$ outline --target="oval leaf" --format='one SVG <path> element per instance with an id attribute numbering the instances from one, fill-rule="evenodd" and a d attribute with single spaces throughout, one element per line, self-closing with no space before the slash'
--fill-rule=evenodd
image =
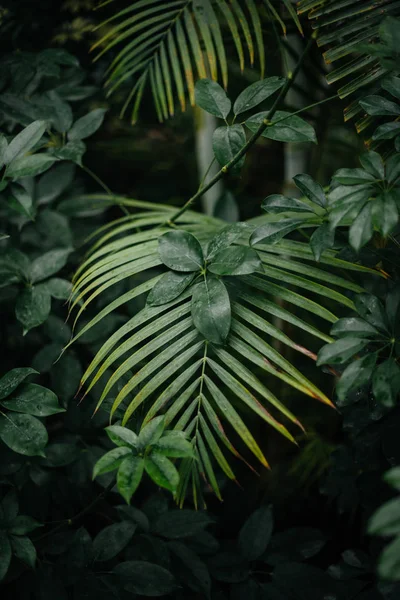
<path id="1" fill-rule="evenodd" d="M 217 117 L 225 119 L 229 114 L 231 107 L 231 102 L 222 87 L 216 82 L 209 79 L 201 79 L 196 83 L 195 90 L 195 101 L 197 106 L 198 106 L 207 112 Z"/>
<path id="2" fill-rule="evenodd" d="M 250 109 L 256 106 L 269 97 L 276 91 L 282 87 L 285 83 L 285 79 L 280 77 L 270 77 L 254 83 L 249 86 L 239 95 L 234 104 L 233 108 L 235 115 L 237 115 Z"/>
<path id="3" fill-rule="evenodd" d="M 143 458 L 130 455 L 123 460 L 118 470 L 117 477 L 117 485 L 120 493 L 129 505 L 132 496 L 139 485 L 143 474 L 144 466 L 144 462 Z"/>
<path id="4" fill-rule="evenodd" d="M 231 309 L 229 296 L 225 285 L 220 281 L 214 278 L 209 278 L 193 287 L 192 300 L 192 314 L 193 322 L 197 330 L 209 341 L 219 344 L 223 344 L 229 333 L 231 321 Z"/>
<path id="5" fill-rule="evenodd" d="M 145 470 L 155 484 L 169 490 L 173 493 L 175 493 L 179 483 L 179 474 L 172 462 L 164 456 L 154 453 L 145 458 Z"/>
<path id="6" fill-rule="evenodd" d="M 8 414 L 7 417 L 3 416 L 0 417 L 0 437 L 4 443 L 16 453 L 28 456 L 44 456 L 43 449 L 47 445 L 48 437 L 46 429 L 42 423 L 36 418 L 30 415 L 22 414 Z"/>
<path id="7" fill-rule="evenodd" d="M 68 139 L 71 141 L 78 141 L 86 138 L 90 136 L 98 130 L 102 123 L 104 119 L 105 114 L 108 110 L 100 108 L 92 111 L 86 115 L 77 120 L 74 124 L 71 129 L 68 133 Z"/>
<path id="8" fill-rule="evenodd" d="M 227 165 L 241 149 L 242 149 L 246 142 L 246 137 L 244 129 L 242 125 L 233 125 L 231 126 L 226 126 L 218 127 L 214 132 L 212 140 L 213 150 L 218 163 L 222 166 Z M 235 165 L 229 168 L 229 172 L 234 173 L 240 172 L 245 160 L 245 156 L 243 156 Z"/>
<path id="9" fill-rule="evenodd" d="M 24 413 L 40 417 L 44 417 L 63 412 L 66 411 L 59 405 L 57 396 L 50 390 L 42 386 L 35 384 L 26 384 L 13 396 L 15 397 L 2 403 L 9 410 L 17 412 Z"/>
<path id="10" fill-rule="evenodd" d="M 167 303 L 178 297 L 191 283 L 195 277 L 195 273 L 182 273 L 170 271 L 164 274 L 155 285 L 150 292 L 147 298 L 147 304 L 150 306 L 159 306 Z"/>
<path id="11" fill-rule="evenodd" d="M 218 252 L 208 268 L 210 272 L 221 276 L 228 275 L 241 275 L 250 274 L 262 270 L 262 263 L 256 251 L 251 248 L 243 246 L 235 246 L 237 247 L 223 249 Z"/>
<path id="12" fill-rule="evenodd" d="M 159 238 L 158 247 L 159 256 L 162 262 L 171 269 L 182 272 L 198 271 L 203 267 L 204 259 L 202 250 L 199 241 L 191 234 L 184 231 L 172 231 L 166 233 Z"/>

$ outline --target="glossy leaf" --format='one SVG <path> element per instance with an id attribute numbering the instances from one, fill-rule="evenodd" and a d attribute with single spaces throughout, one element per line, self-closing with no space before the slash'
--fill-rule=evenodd
<path id="1" fill-rule="evenodd" d="M 172 231 L 162 235 L 159 239 L 158 249 L 160 258 L 165 265 L 171 269 L 182 272 L 188 272 L 200 270 L 203 266 L 204 259 L 201 247 L 197 239 L 190 233 L 183 231 Z"/>
<path id="2" fill-rule="evenodd" d="M 251 273 L 262 270 L 262 263 L 256 251 L 251 248 L 243 246 L 234 246 L 220 250 L 214 257 L 208 268 L 209 271 L 220 276 L 229 276 L 250 274 Z"/>
<path id="3" fill-rule="evenodd" d="M 233 110 L 235 115 L 237 115 L 248 110 L 255 107 L 273 94 L 285 84 L 285 80 L 280 77 L 271 77 L 255 82 L 249 86 L 239 95 L 234 104 Z"/>
<path id="4" fill-rule="evenodd" d="M 108 110 L 100 108 L 94 110 L 87 114 L 82 117 L 75 122 L 72 127 L 68 133 L 68 139 L 73 142 L 79 141 L 88 137 L 94 134 L 99 128 L 102 124 L 104 119 L 105 114 Z"/>
<path id="5" fill-rule="evenodd" d="M 45 426 L 36 418 L 30 415 L 24 414 L 11 414 L 4 416 L 0 416 L 0 439 L 10 448 L 15 452 L 27 456 L 43 456 L 43 450 L 47 443 L 48 439 L 48 435 Z"/>
<path id="6" fill-rule="evenodd" d="M 144 458 L 139 457 L 135 457 L 129 454 L 122 462 L 118 469 L 117 478 L 117 485 L 120 493 L 129 505 L 133 494 L 134 494 L 141 481 L 145 464 Z"/>
<path id="7" fill-rule="evenodd" d="M 167 434 L 157 441 L 153 447 L 153 451 L 171 458 L 193 458 L 194 456 L 193 447 L 189 441 L 180 435 L 174 435 L 173 432 Z"/>
<path id="8" fill-rule="evenodd" d="M 7 166 L 13 161 L 21 157 L 33 148 L 41 139 L 46 129 L 46 123 L 43 121 L 34 121 L 13 138 L 5 150 L 3 157 L 3 161 Z"/>
<path id="9" fill-rule="evenodd" d="M 219 251 L 232 245 L 235 241 L 239 240 L 246 231 L 248 227 L 247 223 L 241 222 L 228 225 L 221 230 L 217 235 L 213 237 L 208 246 L 207 251 L 207 259 L 208 261 L 212 260 Z"/>
<path id="10" fill-rule="evenodd" d="M 6 170 L 6 177 L 11 178 L 14 180 L 26 177 L 31 177 L 39 175 L 44 172 L 52 166 L 56 160 L 53 156 L 46 154 L 35 154 L 33 155 L 23 156 L 12 161 L 8 166 Z"/>
<path id="11" fill-rule="evenodd" d="M 134 432 L 127 428 L 116 425 L 106 427 L 106 433 L 113 443 L 120 447 L 124 447 L 126 446 L 132 449 L 138 449 L 138 436 Z"/>
<path id="12" fill-rule="evenodd" d="M 313 208 L 305 203 L 299 200 L 278 194 L 274 194 L 264 199 L 261 205 L 262 209 L 268 213 L 277 214 L 285 212 L 312 212 Z"/>
<path id="13" fill-rule="evenodd" d="M 118 468 L 126 457 L 132 453 L 131 449 L 125 446 L 121 446 L 112 450 L 108 452 L 97 461 L 94 467 L 93 472 L 93 479 L 99 475 L 112 471 Z"/>
<path id="14" fill-rule="evenodd" d="M 370 204 L 365 205 L 352 224 L 349 231 L 349 241 L 351 246 L 358 252 L 371 238 L 373 234 L 372 213 L 372 208 Z"/>
<path id="15" fill-rule="evenodd" d="M 192 314 L 193 322 L 197 330 L 208 340 L 215 343 L 220 344 L 224 343 L 229 333 L 231 320 L 231 309 L 229 296 L 226 288 L 222 281 L 212 278 L 208 278 L 202 282 L 197 284 L 193 287 L 192 304 Z"/>
<path id="16" fill-rule="evenodd" d="M 303 221 L 298 219 L 283 219 L 283 220 L 262 225 L 255 229 L 250 238 L 250 244 L 255 245 L 259 243 L 269 244 L 273 244 L 277 242 L 289 233 L 302 226 Z"/>
<path id="17" fill-rule="evenodd" d="M 198 106 L 207 112 L 217 117 L 224 119 L 228 116 L 231 108 L 231 102 L 222 87 L 216 82 L 209 79 L 201 79 L 196 83 L 195 90 L 195 101 L 197 106 Z"/>
<path id="18" fill-rule="evenodd" d="M 375 95 L 371 95 L 359 101 L 360 104 L 363 108 L 369 115 L 378 116 L 395 116 L 400 115 L 400 105 L 385 98 L 381 96 Z"/>
<path id="19" fill-rule="evenodd" d="M 326 207 L 327 203 L 326 196 L 322 187 L 319 183 L 315 181 L 312 177 L 307 174 L 299 174 L 292 178 L 296 185 L 305 196 L 314 203 L 324 208 Z"/>
<path id="20" fill-rule="evenodd" d="M 169 459 L 162 455 L 155 453 L 153 453 L 146 457 L 144 464 L 145 470 L 155 484 L 168 490 L 175 494 L 179 483 L 179 475 L 173 463 Z"/>
<path id="21" fill-rule="evenodd" d="M 40 417 L 44 417 L 63 412 L 66 410 L 60 407 L 57 396 L 50 390 L 42 386 L 35 384 L 25 384 L 14 394 L 12 398 L 5 400 L 2 404 L 9 410 L 16 412 L 29 414 Z"/>
<path id="22" fill-rule="evenodd" d="M 367 340 L 351 337 L 347 337 L 326 345 L 318 353 L 317 365 L 328 364 L 342 364 L 358 352 L 367 344 Z"/>
<path id="23" fill-rule="evenodd" d="M 277 111 L 274 116 L 272 124 L 268 126 L 262 134 L 262 136 L 276 141 L 285 142 L 310 142 L 317 143 L 315 131 L 313 127 L 302 118 L 285 111 Z M 248 128 L 254 133 L 264 120 L 268 118 L 268 111 L 258 113 L 247 119 L 245 123 Z"/>
<path id="24" fill-rule="evenodd" d="M 242 125 L 220 126 L 214 131 L 212 140 L 213 150 L 218 163 L 222 166 L 226 166 L 243 147 L 246 142 L 246 137 L 244 129 Z M 245 157 L 242 157 L 235 165 L 229 168 L 229 172 L 234 173 L 239 173 L 245 161 Z"/>
<path id="25" fill-rule="evenodd" d="M 20 368 L 16 368 L 9 371 L 0 379 L 0 400 L 2 400 L 11 394 L 29 375 L 38 374 L 38 371 L 32 368 L 28 367 L 24 367 Z"/>
<path id="26" fill-rule="evenodd" d="M 150 306 L 159 306 L 167 303 L 179 297 L 186 288 L 189 287 L 195 277 L 195 273 L 184 273 L 169 271 L 163 275 L 161 279 L 159 279 L 151 290 L 147 298 L 147 304 Z"/>
<path id="27" fill-rule="evenodd" d="M 128 521 L 123 521 L 120 523 L 115 523 L 101 530 L 94 540 L 92 549 L 93 555 L 93 560 L 96 562 L 102 562 L 110 560 L 122 551 L 130 542 L 136 529 L 136 524 Z"/>
<path id="28" fill-rule="evenodd" d="M 316 261 L 320 261 L 322 254 L 328 249 L 332 248 L 334 244 L 335 238 L 335 231 L 330 227 L 329 223 L 324 223 L 315 230 L 311 236 L 310 241 L 310 246 Z"/>
<path id="29" fill-rule="evenodd" d="M 373 151 L 369 151 L 361 155 L 359 160 L 364 170 L 368 171 L 371 175 L 377 179 L 384 179 L 385 175 L 385 170 L 383 161 L 381 157 L 377 152 Z"/>
<path id="30" fill-rule="evenodd" d="M 146 447 L 157 443 L 162 435 L 165 425 L 165 419 L 162 415 L 154 418 L 141 429 L 138 439 L 138 449 L 145 449 Z"/>
<path id="31" fill-rule="evenodd" d="M 25 333 L 31 329 L 40 325 L 46 320 L 50 312 L 51 306 L 51 298 L 49 293 L 39 285 L 37 286 L 26 288 L 18 298 L 17 301 L 15 310 L 18 321 L 22 324 L 24 332 Z"/>
<path id="32" fill-rule="evenodd" d="M 31 282 L 36 283 L 45 279 L 58 272 L 67 263 L 68 256 L 71 252 L 71 249 L 67 248 L 68 249 L 61 249 L 53 250 L 39 257 L 32 262 L 30 272 Z"/>
<path id="33" fill-rule="evenodd" d="M 373 183 L 376 181 L 376 177 L 367 171 L 362 169 L 356 168 L 354 169 L 344 168 L 338 170 L 333 176 L 333 178 L 340 183 L 346 185 L 351 185 Z"/>

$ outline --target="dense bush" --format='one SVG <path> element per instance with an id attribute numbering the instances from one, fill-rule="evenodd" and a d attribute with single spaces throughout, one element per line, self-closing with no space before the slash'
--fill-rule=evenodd
<path id="1" fill-rule="evenodd" d="M 301 0 L 297 11 L 289 0 L 260 2 L 150 1 L 109 4 L 93 16 L 91 2 L 64 3 L 67 9 L 82 11 L 81 35 L 94 34 L 99 68 L 79 66 L 86 61 L 86 46 L 53 47 L 74 29 L 51 12 L 34 16 L 32 39 L 27 39 L 23 1 L 3 7 L 0 25 L 6 47 L 0 69 L 0 216 L 0 286 L 2 365 L 0 384 L 0 577 L 4 597 L 25 600 L 158 597 L 179 598 L 303 600 L 395 600 L 400 593 L 399 464 L 400 321 L 399 242 L 400 179 L 398 43 L 400 28 L 396 3 L 373 4 L 366 18 L 360 3 Z M 164 189 L 157 165 L 174 181 L 175 146 L 185 144 L 190 117 L 176 117 L 177 125 L 156 125 L 145 100 L 152 97 L 159 122 L 194 103 L 197 121 L 207 113 L 216 119 L 211 142 L 217 172 L 204 176 L 191 198 Z M 286 187 L 266 187 L 267 195 L 251 192 L 255 144 L 263 139 L 289 164 L 293 144 L 305 144 L 311 173 L 297 173 Z M 359 151 L 359 165 L 345 153 L 354 126 L 333 125 L 337 142 L 323 128 L 326 110 L 351 93 L 354 99 L 345 110 L 346 119 L 358 115 L 357 128 L 367 145 Z M 138 154 L 128 173 L 112 159 L 111 144 L 122 130 Z M 328 83 L 359 73 L 332 96 L 327 96 L 315 37 L 329 62 L 349 59 L 327 74 Z M 223 179 L 227 188 L 211 215 L 198 211 L 201 197 Z M 169 137 L 170 156 L 156 155 L 143 144 L 146 133 L 155 140 Z M 236 51 L 241 71 L 245 66 L 245 51 L 260 64 L 257 79 L 235 73 Z M 344 156 L 336 171 L 308 148 L 319 142 L 326 154 Z M 132 170 L 147 195 L 147 200 L 132 199 L 132 184 L 122 189 Z M 115 119 L 121 106 L 134 123 L 144 114 L 137 135 Z M 297 110 L 292 93 L 299 90 L 299 76 L 313 91 Z M 283 72 L 272 51 L 277 42 L 285 57 L 295 57 L 294 67 Z M 191 157 L 178 166 L 179 176 L 193 190 Z M 105 74 L 111 100 L 105 98 L 98 83 Z M 290 40 L 304 37 L 299 53 Z M 318 24 L 313 35 L 305 15 Z M 268 178 L 264 164 L 255 178 Z"/>

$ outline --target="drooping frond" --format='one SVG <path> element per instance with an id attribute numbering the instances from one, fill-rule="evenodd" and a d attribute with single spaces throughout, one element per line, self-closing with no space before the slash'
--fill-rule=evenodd
<path id="1" fill-rule="evenodd" d="M 337 93 L 341 99 L 353 96 L 353 101 L 344 111 L 344 116 L 346 121 L 356 117 L 360 117 L 356 124 L 357 130 L 361 133 L 370 123 L 372 118 L 363 116 L 364 112 L 358 101 L 365 95 L 365 89 L 371 90 L 371 86 L 377 86 L 379 80 L 386 75 L 387 71 L 381 64 L 377 56 L 368 52 L 367 44 L 376 42 L 379 37 L 379 29 L 382 22 L 387 16 L 400 17 L 400 2 L 393 0 L 300 0 L 297 6 L 299 15 L 307 13 L 313 28 L 317 33 L 317 43 L 320 47 L 327 48 L 323 54 L 326 64 L 337 63 L 334 69 L 330 70 L 326 78 L 329 84 L 341 82 Z"/>
<path id="2" fill-rule="evenodd" d="M 333 251 L 326 251 L 321 258 L 321 268 L 313 266 L 313 255 L 307 244 L 282 239 L 278 244 L 255 246 L 264 268 L 251 275 L 223 279 L 229 290 L 232 308 L 231 329 L 225 345 L 215 345 L 204 338 L 193 325 L 191 313 L 191 287 L 169 303 L 158 306 L 146 305 L 121 326 L 97 352 L 82 378 L 85 395 L 97 384 L 103 389 L 97 406 L 112 398 L 111 418 L 122 418 L 123 425 L 139 413 L 144 425 L 156 415 L 165 414 L 169 427 L 186 432 L 193 444 L 196 458 L 182 460 L 179 501 L 183 502 L 188 486 L 192 486 L 195 502 L 202 504 L 200 481 L 206 480 L 220 498 L 214 465 L 218 465 L 229 479 L 235 479 L 234 471 L 227 458 L 226 453 L 242 458 L 235 446 L 239 440 L 242 452 L 254 455 L 265 467 L 268 462 L 245 417 L 250 412 L 293 442 L 293 427 L 302 427 L 297 418 L 256 374 L 270 374 L 270 381 L 279 380 L 309 397 L 330 405 L 330 400 L 276 348 L 276 342 L 313 360 L 317 357 L 312 351 L 276 327 L 275 317 L 287 323 L 301 336 L 323 342 L 332 340 L 324 331 L 338 317 L 318 302 L 318 297 L 327 297 L 335 304 L 353 308 L 352 301 L 339 290 L 359 292 L 362 288 L 332 271 L 364 268 L 338 259 Z M 71 308 L 80 317 L 98 296 L 120 281 L 132 281 L 132 288 L 108 304 L 76 333 L 72 343 L 115 310 L 136 298 L 145 298 L 165 270 L 158 253 L 158 240 L 168 229 L 167 223 L 173 212 L 172 207 L 120 199 L 138 211 L 106 225 L 101 229 L 91 250 L 75 277 Z M 204 246 L 224 225 L 223 221 L 188 211 L 177 220 L 177 228 L 193 233 Z M 235 244 L 248 244 L 249 228 Z M 90 204 L 102 197 L 85 197 Z M 290 311 L 291 306 L 296 306 L 296 315 Z"/>
<path id="3" fill-rule="evenodd" d="M 107 82 L 108 94 L 113 94 L 126 80 L 132 80 L 132 87 L 122 111 L 122 115 L 132 105 L 131 122 L 136 121 L 143 94 L 148 84 L 151 88 L 157 114 L 160 122 L 175 113 L 177 95 L 181 109 L 185 110 L 188 94 L 190 103 L 194 105 L 194 83 L 197 78 L 210 78 L 221 81 L 226 89 L 228 81 L 228 70 L 223 28 L 227 29 L 232 37 L 237 53 L 241 69 L 244 69 L 246 52 L 252 66 L 257 53 L 262 76 L 265 66 L 265 55 L 260 16 L 254 0 L 156 0 L 140 0 L 119 11 L 99 26 L 109 31 L 93 45 L 92 50 L 100 49 L 95 60 L 106 54 L 114 54 L 109 68 Z"/>

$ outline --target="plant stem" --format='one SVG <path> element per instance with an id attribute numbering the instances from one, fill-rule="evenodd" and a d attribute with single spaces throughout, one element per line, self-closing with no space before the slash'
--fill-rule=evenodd
<path id="1" fill-rule="evenodd" d="M 199 190 L 164 224 L 169 225 L 173 223 L 197 201 L 197 199 L 217 183 L 233 166 L 237 164 L 240 160 L 259 138 L 271 123 L 271 119 L 276 112 L 281 101 L 287 94 L 301 68 L 305 58 L 315 38 L 314 33 L 310 38 L 293 72 L 289 73 L 285 84 L 282 88 L 271 108 L 268 112 L 267 116 L 256 131 L 236 155 L 225 165 L 221 169 L 203 188 Z"/>

